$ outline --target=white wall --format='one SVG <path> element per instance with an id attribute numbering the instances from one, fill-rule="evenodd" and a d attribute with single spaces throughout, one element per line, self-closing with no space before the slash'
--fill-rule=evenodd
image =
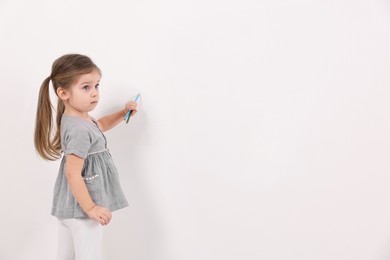
<path id="1" fill-rule="evenodd" d="M 33 128 L 39 85 L 49 74 L 53 60 L 63 54 L 73 52 L 89 55 L 103 71 L 100 106 L 91 114 L 97 117 L 118 109 L 137 92 L 142 92 L 141 111 L 127 124 L 122 124 L 107 134 L 111 151 L 121 175 L 122 184 L 131 206 L 115 213 L 111 224 L 105 228 L 104 259 L 171 260 L 261 259 L 272 260 L 384 260 L 390 258 L 390 137 L 389 104 L 390 90 L 390 4 L 385 0 L 271 1 L 86 1 L 4 1 L 0 2 L 1 169 L 0 194 L 0 259 L 54 259 L 56 250 L 57 221 L 50 214 L 52 190 L 59 163 L 40 160 L 33 149 Z"/>

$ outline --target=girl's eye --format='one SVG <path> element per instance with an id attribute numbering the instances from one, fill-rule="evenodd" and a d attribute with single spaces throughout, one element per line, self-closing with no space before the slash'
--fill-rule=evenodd
<path id="1" fill-rule="evenodd" d="M 99 84 L 98 83 L 95 87 L 97 90 L 99 88 Z"/>
<path id="2" fill-rule="evenodd" d="M 83 89 L 88 90 L 89 86 L 87 85 L 86 84 L 83 88 Z"/>

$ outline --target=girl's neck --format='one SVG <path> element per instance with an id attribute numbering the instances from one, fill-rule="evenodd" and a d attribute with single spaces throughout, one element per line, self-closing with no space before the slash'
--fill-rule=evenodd
<path id="1" fill-rule="evenodd" d="M 78 117 L 80 118 L 89 120 L 90 118 L 89 114 L 87 113 L 89 112 L 85 112 L 73 111 L 75 110 L 65 108 L 65 110 L 63 114 L 63 115 L 68 116 L 73 116 Z"/>

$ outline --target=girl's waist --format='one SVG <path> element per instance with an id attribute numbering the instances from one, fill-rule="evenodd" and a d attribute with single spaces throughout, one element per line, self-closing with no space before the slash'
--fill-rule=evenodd
<path id="1" fill-rule="evenodd" d="M 101 150 L 92 151 L 87 154 L 87 156 L 94 155 L 106 152 L 109 152 L 109 150 L 110 149 L 106 148 Z"/>

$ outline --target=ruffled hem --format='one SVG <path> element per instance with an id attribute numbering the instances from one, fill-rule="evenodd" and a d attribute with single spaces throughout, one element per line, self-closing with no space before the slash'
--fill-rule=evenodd
<path id="1" fill-rule="evenodd" d="M 51 211 L 51 215 L 56 217 L 59 218 L 63 219 L 84 218 L 88 218 L 88 215 L 83 211 L 79 205 L 78 204 L 76 208 L 62 209 L 53 207 Z M 108 208 L 109 211 L 112 212 L 122 209 L 130 205 L 127 203 L 129 202 L 125 201 L 121 203 L 117 203 L 110 205 L 98 205 L 100 206 Z"/>

